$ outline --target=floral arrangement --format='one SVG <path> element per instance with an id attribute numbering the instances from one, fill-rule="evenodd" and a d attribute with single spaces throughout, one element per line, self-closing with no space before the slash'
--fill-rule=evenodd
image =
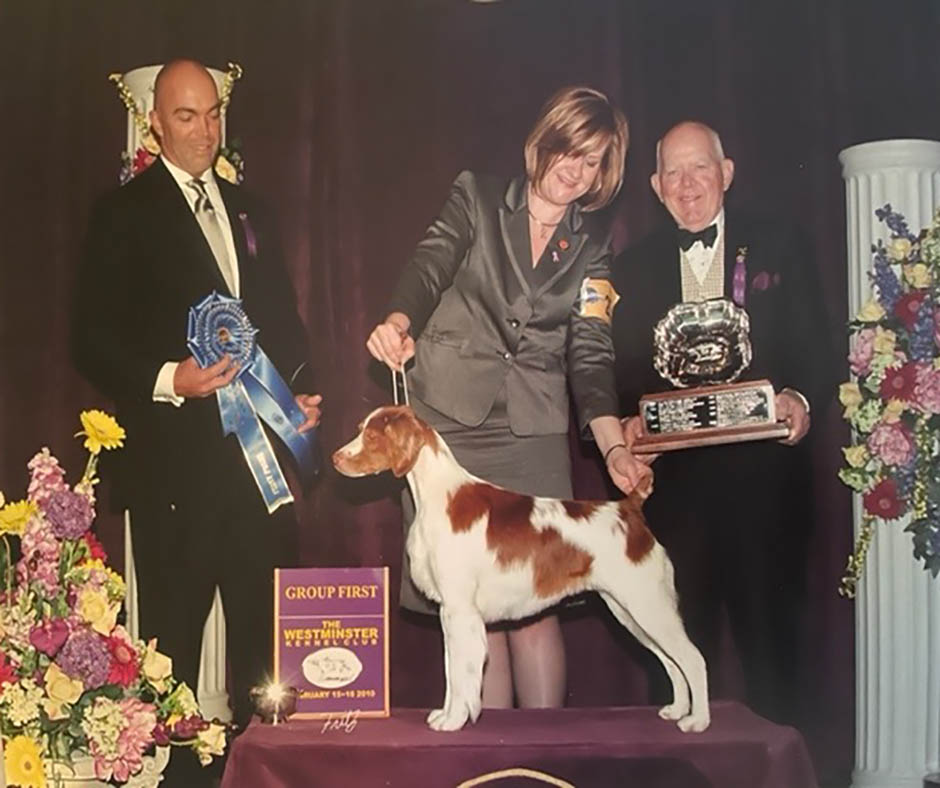
<path id="1" fill-rule="evenodd" d="M 143 768 L 143 756 L 158 746 L 174 744 L 192 748 L 204 765 L 224 752 L 225 726 L 202 719 L 192 690 L 172 676 L 172 660 L 157 650 L 157 641 L 133 640 L 118 620 L 125 591 L 124 579 L 108 567 L 106 553 L 90 529 L 95 516 L 96 467 L 101 450 L 121 447 L 126 433 L 111 416 L 95 410 L 80 415 L 88 461 L 82 478 L 70 489 L 57 459 L 44 447 L 28 464 L 30 479 L 26 499 L 7 503 L 0 493 L 0 720 L 7 783 L 25 788 L 42 788 L 48 775 L 83 758 L 92 758 L 96 779 L 124 784 Z M 18 560 L 14 555 L 10 537 L 19 538 Z"/>
<path id="2" fill-rule="evenodd" d="M 126 151 L 121 153 L 121 166 L 119 174 L 119 181 L 122 186 L 147 169 L 157 158 L 160 154 L 160 145 L 149 131 L 143 145 L 138 147 L 132 159 Z M 214 166 L 214 171 L 217 176 L 235 185 L 240 185 L 244 179 L 244 159 L 236 143 L 220 147 Z"/>
<path id="3" fill-rule="evenodd" d="M 891 233 L 887 244 L 880 240 L 873 246 L 872 297 L 849 324 L 851 334 L 850 369 L 856 380 L 840 385 L 839 397 L 853 432 L 852 446 L 842 449 L 846 464 L 839 472 L 840 479 L 863 497 L 862 527 L 854 555 L 850 557 L 839 593 L 853 598 L 876 521 L 893 521 L 909 516 L 905 530 L 913 535 L 913 553 L 934 576 L 940 573 L 940 341 L 940 210 L 929 228 L 914 236 L 903 217 L 887 205 L 875 212 Z"/>

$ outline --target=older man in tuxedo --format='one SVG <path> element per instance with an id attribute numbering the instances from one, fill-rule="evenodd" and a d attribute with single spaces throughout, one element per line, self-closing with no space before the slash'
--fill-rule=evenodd
<path id="1" fill-rule="evenodd" d="M 240 298 L 264 350 L 294 388 L 305 385 L 306 339 L 273 233 L 261 207 L 244 192 L 214 179 L 213 166 L 220 143 L 220 101 L 214 80 L 202 64 L 181 59 L 165 65 L 157 77 L 151 123 L 163 149 L 159 160 L 128 184 L 104 196 L 94 208 L 77 286 L 73 322 L 73 356 L 80 371 L 114 401 L 129 438 L 113 470 L 118 505 L 131 508 L 142 635 L 159 637 L 159 649 L 173 658 L 175 675 L 196 687 L 202 629 L 218 585 L 227 614 L 227 639 L 236 723 L 246 724 L 251 714 L 249 688 L 264 678 L 272 656 L 273 567 L 295 561 L 296 522 L 289 505 L 268 514 L 235 436 L 223 437 L 215 391 L 231 382 L 238 370 L 228 357 L 202 369 L 186 347 L 186 321 L 189 308 L 213 291 Z M 319 419 L 320 396 L 297 395 L 296 399 L 307 419 L 301 430 L 311 429 Z"/>
<path id="2" fill-rule="evenodd" d="M 734 163 L 724 155 L 718 133 L 701 123 L 684 122 L 667 131 L 657 147 L 657 170 L 651 177 L 652 188 L 675 221 L 626 250 L 615 263 L 613 281 L 621 297 L 613 321 L 618 389 L 624 414 L 635 414 L 640 395 L 670 388 L 653 367 L 653 328 L 675 303 L 734 296 L 749 314 L 753 360 L 743 379 L 767 378 L 775 385 L 777 417 L 791 428 L 785 439 L 668 452 L 655 459 L 656 490 L 645 506 L 651 526 L 673 559 L 682 612 L 691 636 L 712 666 L 716 665 L 722 607 L 727 613 L 744 674 L 748 701 L 759 713 L 781 722 L 794 719 L 796 694 L 793 682 L 799 651 L 799 616 L 803 605 L 806 550 L 811 526 L 810 460 L 804 439 L 810 426 L 810 406 L 824 402 L 830 367 L 825 313 L 811 254 L 798 233 L 781 222 L 724 210 L 724 197 L 734 177 Z M 631 446 L 640 433 L 639 416 L 625 419 L 625 442 Z M 735 289 L 733 278 L 737 260 L 746 277 Z"/>

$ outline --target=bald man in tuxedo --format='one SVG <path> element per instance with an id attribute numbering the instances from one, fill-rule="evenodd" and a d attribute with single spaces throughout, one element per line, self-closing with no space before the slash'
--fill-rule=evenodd
<path id="1" fill-rule="evenodd" d="M 794 720 L 798 695 L 794 682 L 799 652 L 799 619 L 804 604 L 806 551 L 812 524 L 811 462 L 805 438 L 811 426 L 811 407 L 822 407 L 832 383 L 827 324 L 811 252 L 798 231 L 775 219 L 764 219 L 725 209 L 724 198 L 734 178 L 734 162 L 725 156 L 718 133 L 702 123 L 684 122 L 667 131 L 657 147 L 657 167 L 650 184 L 674 221 L 620 254 L 613 268 L 613 282 L 622 297 L 612 321 L 621 412 L 636 415 L 640 396 L 672 388 L 653 368 L 653 328 L 675 303 L 738 296 L 749 317 L 753 359 L 742 379 L 768 378 L 774 385 L 777 418 L 790 427 L 784 439 L 686 449 L 649 457 L 656 475 L 656 490 L 645 506 L 651 527 L 672 557 L 682 613 L 689 633 L 713 668 L 717 664 L 722 607 L 726 610 L 744 674 L 748 703 L 759 713 L 781 723 Z M 631 447 L 641 431 L 638 415 L 625 420 L 625 442 Z M 733 278 L 737 258 L 744 259 L 745 280 L 736 295 Z M 654 695 L 666 689 L 656 678 Z"/>
<path id="2" fill-rule="evenodd" d="M 188 309 L 213 291 L 239 298 L 258 333 L 258 342 L 294 390 L 307 391 L 305 334 L 274 234 L 262 206 L 241 189 L 215 179 L 212 168 L 219 149 L 221 104 L 214 80 L 202 64 L 181 59 L 166 65 L 157 76 L 151 124 L 163 150 L 158 161 L 126 185 L 102 197 L 93 211 L 77 288 L 73 321 L 73 354 L 79 370 L 117 405 L 118 417 L 127 430 L 126 448 L 113 464 L 116 503 L 130 509 L 142 636 L 158 636 L 160 650 L 173 658 L 175 675 L 196 689 L 203 626 L 218 585 L 226 612 L 227 638 L 235 721 L 244 726 L 252 715 L 248 689 L 269 674 L 273 651 L 273 568 L 296 561 L 296 523 L 292 507 L 285 505 L 269 515 L 235 436 L 223 436 L 215 392 L 233 380 L 238 368 L 227 358 L 203 370 L 185 345 Z M 320 396 L 295 396 L 307 419 L 301 430 L 311 429 L 319 419 Z M 196 784 L 190 774 L 176 784 Z"/>

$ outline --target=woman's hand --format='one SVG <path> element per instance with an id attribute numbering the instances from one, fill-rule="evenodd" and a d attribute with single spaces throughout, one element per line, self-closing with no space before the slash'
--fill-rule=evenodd
<path id="1" fill-rule="evenodd" d="M 635 441 L 644 434 L 640 416 L 633 416 L 621 420 L 621 424 L 623 428 L 623 439 L 628 449 L 632 452 Z M 643 453 L 634 455 L 637 460 L 647 465 L 651 465 L 660 455 L 659 453 Z"/>
<path id="2" fill-rule="evenodd" d="M 410 320 L 404 313 L 394 312 L 389 315 L 384 322 L 377 325 L 368 338 L 366 346 L 373 357 L 384 363 L 391 369 L 397 371 L 401 370 L 406 362 L 415 355 L 415 345 L 414 340 L 408 333 L 410 326 Z"/>
<path id="3" fill-rule="evenodd" d="M 590 426 L 612 481 L 625 495 L 635 491 L 645 499 L 652 491 L 653 472 L 649 467 L 635 457 L 624 441 L 625 434 L 620 421 L 615 415 L 596 417 L 590 421 Z"/>
<path id="4" fill-rule="evenodd" d="M 606 461 L 607 469 L 613 483 L 625 494 L 636 492 L 644 499 L 649 496 L 653 488 L 653 473 L 651 468 L 639 460 L 624 446 L 617 446 L 610 451 Z"/>

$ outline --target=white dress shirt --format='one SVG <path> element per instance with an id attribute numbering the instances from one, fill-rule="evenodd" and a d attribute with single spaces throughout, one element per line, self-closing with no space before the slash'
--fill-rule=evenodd
<path id="1" fill-rule="evenodd" d="M 710 224 L 717 224 L 717 233 L 714 244 L 707 249 L 701 241 L 696 240 L 688 250 L 680 249 L 680 253 L 689 266 L 699 285 L 703 284 L 716 255 L 724 248 L 723 239 L 725 219 L 723 207 L 716 218 Z"/>
<path id="2" fill-rule="evenodd" d="M 237 257 L 232 229 L 222 196 L 211 167 L 198 177 L 204 182 L 207 194 L 212 205 L 225 241 L 227 254 L 232 264 L 232 295 L 237 298 L 240 293 L 240 282 Z M 159 371 L 152 394 L 153 401 L 170 403 L 178 407 L 183 404 L 184 398 L 176 394 L 173 384 L 175 373 L 179 362 L 167 361 Z M 161 155 L 159 159 L 174 178 L 195 217 L 195 208 L 197 197 L 196 191 L 187 184 L 195 177 L 178 167 Z M 181 316 L 181 326 L 185 316 Z"/>

